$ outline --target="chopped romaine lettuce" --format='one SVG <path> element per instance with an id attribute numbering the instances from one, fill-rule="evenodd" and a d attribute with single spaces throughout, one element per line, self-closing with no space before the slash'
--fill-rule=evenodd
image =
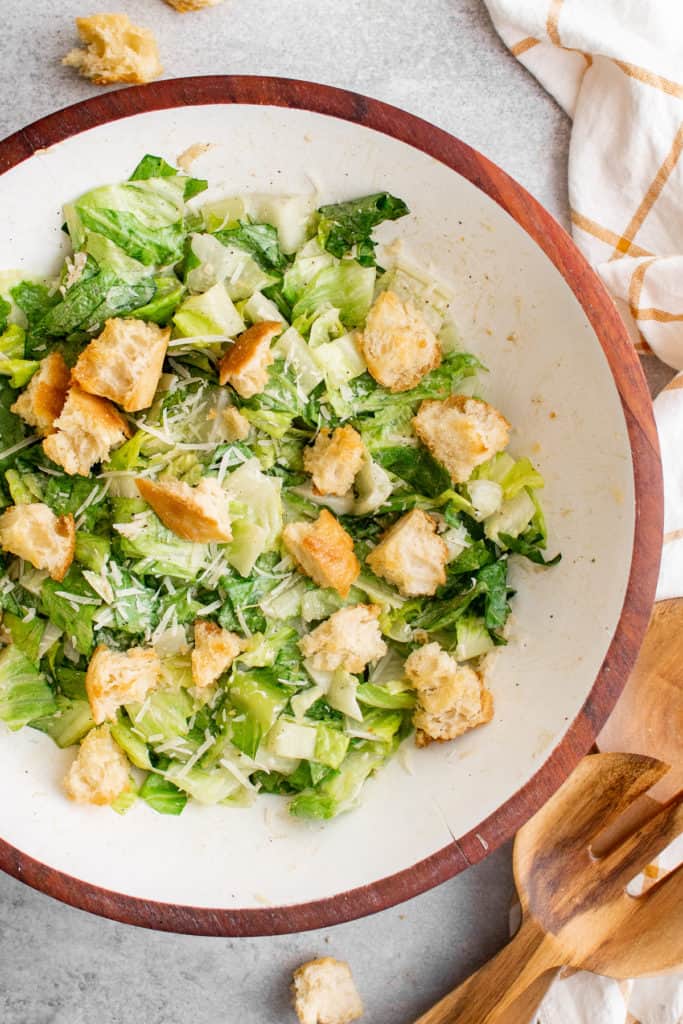
<path id="1" fill-rule="evenodd" d="M 409 210 L 404 201 L 384 192 L 363 197 L 359 199 L 324 206 L 319 209 L 320 218 L 318 230 L 318 236 L 322 245 L 327 251 L 340 258 L 344 256 L 356 247 L 358 261 L 364 266 L 373 266 L 375 262 L 372 234 L 374 228 L 385 221 L 398 219 L 408 214 Z"/>
<path id="2" fill-rule="evenodd" d="M 187 204 L 207 183 L 181 173 L 161 157 L 146 155 L 127 181 L 94 189 L 64 208 L 73 250 L 54 279 L 36 283 L 13 271 L 0 277 L 0 508 L 43 500 L 57 515 L 74 515 L 76 530 L 73 563 L 60 582 L 5 552 L 0 573 L 1 641 L 9 645 L 0 653 L 0 718 L 16 729 L 28 723 L 63 747 L 80 742 L 94 725 L 85 685 L 88 660 L 97 644 L 119 653 L 140 646 L 160 658 L 159 682 L 141 701 L 124 703 L 110 721 L 111 735 L 132 764 L 131 785 L 111 806 L 123 814 L 139 797 L 159 813 L 180 814 L 189 799 L 243 807 L 261 791 L 292 796 L 291 813 L 324 820 L 354 807 L 366 778 L 381 766 L 411 732 L 416 695 L 404 673 L 405 658 L 419 644 L 432 641 L 478 670 L 490 649 L 502 644 L 509 611 L 508 561 L 517 554 L 546 565 L 547 528 L 539 498 L 544 479 L 527 458 L 498 453 L 459 485 L 416 438 L 413 419 L 422 399 L 477 393 L 474 375 L 485 367 L 462 349 L 456 326 L 449 319 L 450 294 L 431 274 L 400 261 L 377 269 L 372 228 L 408 213 L 404 201 L 382 193 L 316 209 L 315 196 L 247 196 Z M 132 436 L 88 475 L 62 473 L 11 407 L 43 357 L 58 350 L 71 367 L 104 319 L 125 316 L 170 328 L 169 344 L 151 405 L 127 415 Z M 442 363 L 406 392 L 391 393 L 370 376 L 358 342 L 369 308 L 381 289 L 391 289 L 424 317 L 442 344 Z M 401 515 L 416 507 L 432 515 L 446 548 L 445 581 L 432 596 L 408 597 L 366 568 L 367 554 Z M 361 569 L 347 595 L 317 584 L 283 542 L 284 523 L 316 520 L 325 505 L 352 541 Z M 334 644 L 305 659 L 300 639 L 340 610 L 361 604 L 376 606 L 387 654 L 353 675 L 342 662 L 333 672 L 321 669 Z M 225 503 L 234 535 L 229 543 L 189 541 L 195 518 L 210 520 L 216 509 L 180 505 L 173 532 L 140 497 L 136 480 L 142 477 L 194 486 L 207 477 L 220 487 L 214 500 Z M 319 493 L 303 457 L 321 430 L 342 426 L 358 431 L 365 449 L 361 467 L 347 487 Z M 246 326 L 266 321 L 282 325 L 265 360 L 255 351 L 252 371 L 265 380 L 249 398 L 219 383 L 219 361 Z M 199 682 L 194 641 L 234 651 L 205 686 Z M 307 556 L 334 567 L 337 557 L 314 543 Z M 226 639 L 212 625 L 236 634 Z"/>
<path id="3" fill-rule="evenodd" d="M 363 267 L 352 260 L 346 260 L 334 265 L 321 269 L 304 288 L 292 311 L 292 315 L 295 321 L 299 318 L 304 318 L 319 310 L 326 304 L 339 310 L 339 315 L 343 324 L 349 328 L 359 326 L 365 319 L 372 303 L 375 280 L 375 267 Z"/>
<path id="4" fill-rule="evenodd" d="M 55 698 L 43 674 L 37 669 L 32 661 L 17 646 L 13 645 L 4 649 L 0 654 L 0 720 L 5 722 L 11 730 L 17 730 L 37 719 L 43 718 L 54 713 L 57 709 Z"/>
<path id="5" fill-rule="evenodd" d="M 173 318 L 176 329 L 182 337 L 209 336 L 216 336 L 220 339 L 233 337 L 245 329 L 245 324 L 235 308 L 223 282 L 218 282 L 202 294 L 189 297 L 178 307 Z"/>

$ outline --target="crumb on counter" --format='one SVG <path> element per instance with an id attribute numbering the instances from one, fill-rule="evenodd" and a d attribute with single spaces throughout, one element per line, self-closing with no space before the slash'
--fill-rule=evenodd
<path id="1" fill-rule="evenodd" d="M 364 1008 L 353 979 L 348 963 L 329 957 L 324 957 L 307 962 L 294 971 L 292 988 L 295 1010 L 301 1024 L 350 1024 L 362 1016 Z"/>
<path id="2" fill-rule="evenodd" d="M 181 13 L 185 13 L 197 11 L 210 7 L 217 6 L 223 0 L 165 0 L 165 2 L 176 10 Z"/>
<path id="3" fill-rule="evenodd" d="M 143 84 L 158 78 L 163 72 L 155 37 L 150 30 L 138 26 L 131 22 L 126 14 L 97 14 L 89 17 L 77 18 L 76 24 L 81 40 L 86 46 L 72 50 L 62 59 L 62 64 L 75 68 L 84 76 L 100 86 L 118 83 Z"/>

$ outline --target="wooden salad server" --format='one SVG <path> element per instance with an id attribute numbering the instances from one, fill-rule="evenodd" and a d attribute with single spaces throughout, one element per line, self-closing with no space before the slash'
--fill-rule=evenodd
<path id="1" fill-rule="evenodd" d="M 617 704 L 597 740 L 600 751 L 624 751 L 652 756 L 671 764 L 671 771 L 639 803 L 645 811 L 652 798 L 664 801 L 683 788 L 683 598 L 659 602 L 654 607 L 646 636 L 636 664 Z"/>
<path id="2" fill-rule="evenodd" d="M 560 967 L 569 966 L 619 979 L 667 972 L 683 966 L 683 864 L 638 898 L 626 893 L 629 883 L 683 831 L 683 792 L 663 806 L 654 805 L 654 814 L 597 855 L 593 847 L 608 827 L 667 773 L 668 766 L 652 758 L 635 754 L 605 753 L 587 756 L 553 797 L 516 835 L 513 859 L 514 874 L 523 915 L 521 927 L 509 944 L 493 959 L 418 1019 L 417 1024 L 527 1024 Z"/>

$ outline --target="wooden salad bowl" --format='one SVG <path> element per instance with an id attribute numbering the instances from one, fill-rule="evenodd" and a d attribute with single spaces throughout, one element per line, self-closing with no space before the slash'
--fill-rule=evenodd
<path id="1" fill-rule="evenodd" d="M 249 828 L 264 829 L 247 811 L 226 811 L 230 826 L 207 814 L 199 837 L 180 820 L 158 826 L 133 858 L 135 808 L 115 832 L 104 818 L 72 818 L 79 837 L 57 858 L 50 843 L 62 842 L 58 829 L 49 841 L 17 810 L 15 830 L 0 824 L 0 868 L 38 889 L 81 908 L 133 924 L 179 932 L 222 935 L 272 934 L 318 928 L 376 912 L 431 888 L 478 861 L 510 837 L 553 795 L 592 745 L 616 701 L 634 663 L 647 626 L 655 589 L 661 547 L 662 489 L 657 437 L 649 394 L 637 356 L 608 292 L 562 227 L 513 178 L 468 145 L 427 122 L 381 102 L 328 86 L 266 77 L 218 76 L 172 80 L 102 94 L 38 121 L 0 143 L 0 207 L 11 213 L 14 188 L 31 173 L 42 190 L 48 180 L 56 219 L 63 183 L 53 165 L 82 144 L 81 166 L 124 132 L 126 119 L 142 115 L 142 124 L 159 129 L 132 133 L 140 155 L 150 146 L 176 145 L 175 126 L 182 121 L 187 138 L 177 152 L 206 133 L 204 125 L 228 123 L 232 115 L 268 123 L 275 137 L 286 119 L 302 131 L 289 137 L 290 160 L 305 160 L 307 122 L 323 124 L 319 138 L 354 137 L 355 157 L 339 152 L 358 173 L 369 151 L 384 155 L 372 183 L 400 178 L 402 164 L 423 168 L 425 178 L 454 181 L 453 192 L 485 205 L 503 238 L 520 240 L 520 263 L 512 243 L 498 242 L 502 268 L 524 280 L 525 267 L 544 266 L 549 286 L 536 284 L 542 302 L 555 293 L 563 299 L 549 310 L 546 356 L 555 330 L 559 338 L 553 372 L 578 409 L 585 393 L 604 379 L 611 429 L 619 434 L 622 455 L 609 456 L 629 480 L 614 500 L 614 517 L 628 513 L 628 543 L 613 545 L 610 557 L 621 576 L 617 585 L 577 587 L 576 607 L 590 606 L 594 623 L 610 605 L 598 643 L 581 653 L 584 663 L 570 661 L 547 677 L 559 700 L 583 671 L 581 686 L 547 735 L 539 724 L 536 752 L 533 741 L 525 745 L 523 768 L 506 763 L 508 745 L 497 745 L 501 795 L 479 799 L 478 785 L 467 780 L 486 777 L 486 765 L 472 774 L 482 744 L 491 744 L 499 718 L 450 750 L 442 747 L 414 756 L 436 785 L 448 784 L 455 809 L 459 799 L 471 798 L 476 811 L 463 827 L 432 812 L 429 825 L 437 839 L 421 842 L 422 813 L 434 788 L 406 774 L 391 777 L 395 800 L 386 798 L 384 815 L 358 861 L 358 844 L 343 838 L 353 833 L 352 814 L 317 831 L 296 833 L 304 854 L 290 857 L 299 882 L 284 881 L 270 900 L 239 895 L 240 871 L 263 854 L 268 838 L 249 844 Z M 555 446 L 571 445 L 580 428 L 569 414 L 556 420 L 553 406 L 542 409 L 527 392 L 523 402 L 548 432 L 556 421 Z M 172 866 L 158 856 L 144 879 L 140 874 L 145 849 L 153 849 L 160 827 L 171 839 L 175 857 L 185 863 L 178 897 L 173 887 Z M 542 697 L 529 698 L 521 682 L 516 706 L 501 692 L 497 714 L 524 724 L 533 705 L 541 714 Z M 83 867 L 82 850 L 103 828 L 109 837 L 104 866 Z M 308 892 L 301 864 L 324 865 L 335 879 Z M 565 558 L 558 571 L 592 574 L 590 551 L 577 570 L 577 559 Z M 577 365 L 574 342 L 595 360 L 593 378 Z M 207 877 L 224 860 L 223 892 L 217 899 Z M 415 172 L 413 199 L 430 201 L 429 182 Z M 507 342 L 511 369 L 526 356 L 511 332 Z M 577 462 L 601 458 L 597 437 L 577 454 Z M 504 382 L 513 405 L 527 384 L 514 379 Z M 463 278 L 469 239 L 455 238 Z M 14 749 L 2 740 L 0 760 L 14 767 Z M 495 299 L 496 287 L 482 270 L 481 284 Z M 411 793 L 411 813 L 406 815 L 398 798 Z M 490 247 L 494 236 L 484 224 L 476 226 Z M 238 171 L 246 183 L 252 166 L 244 159 Z M 270 141 L 269 160 L 281 159 L 281 151 Z M 546 667 L 535 665 L 540 694 Z M 584 640 L 579 634 L 567 645 L 576 651 Z M 345 864 L 360 865 L 356 874 L 344 874 Z M 33 790 L 25 795 L 36 818 Z M 224 845 L 209 848 L 218 833 Z M 124 859 L 129 865 L 129 875 L 117 866 Z M 465 200 L 457 217 L 469 215 Z M 457 762 L 467 745 L 469 760 Z M 592 521 L 604 530 L 604 516 Z M 573 335 L 566 324 L 580 323 Z M 112 173 L 101 165 L 94 174 Z"/>

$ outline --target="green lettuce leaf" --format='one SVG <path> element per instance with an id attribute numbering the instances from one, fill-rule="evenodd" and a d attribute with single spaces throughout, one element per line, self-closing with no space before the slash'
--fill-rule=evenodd
<path id="1" fill-rule="evenodd" d="M 0 333 L 6 330 L 8 323 L 8 319 L 12 309 L 12 303 L 0 295 Z"/>
<path id="2" fill-rule="evenodd" d="M 305 288 L 292 310 L 292 316 L 295 321 L 316 315 L 326 308 L 333 307 L 339 310 L 339 316 L 345 326 L 349 328 L 360 326 L 365 320 L 372 302 L 375 280 L 375 270 L 371 267 L 364 267 L 352 260 L 346 260 L 320 270 Z M 294 326 L 300 329 L 296 322 Z"/>
<path id="3" fill-rule="evenodd" d="M 329 774 L 313 789 L 304 791 L 294 798 L 290 804 L 290 813 L 299 817 L 319 819 L 329 819 L 356 806 L 363 786 L 367 778 L 383 764 L 392 751 L 392 746 L 384 743 L 365 742 L 361 749 L 352 750 L 343 762 L 339 770 Z"/>
<path id="4" fill-rule="evenodd" d="M 138 164 L 131 175 L 129 181 L 146 180 L 152 178 L 183 177 L 178 170 L 169 164 L 162 157 L 146 154 Z M 191 177 L 186 177 L 183 192 L 183 197 L 186 201 L 208 188 L 208 181 Z"/>
<path id="5" fill-rule="evenodd" d="M 53 713 L 57 708 L 55 697 L 44 676 L 17 646 L 12 645 L 4 649 L 0 655 L 0 720 L 4 721 L 11 730 L 17 730 L 36 719 L 42 718 Z"/>
<path id="6" fill-rule="evenodd" d="M 37 615 L 28 621 L 6 610 L 2 619 L 2 625 L 11 635 L 13 644 L 20 650 L 36 665 L 38 664 L 40 643 L 46 626 L 46 620 Z"/>
<path id="7" fill-rule="evenodd" d="M 48 310 L 35 327 L 38 333 L 54 336 L 68 335 L 79 330 L 93 330 L 101 325 L 108 318 L 122 316 L 151 301 L 157 288 L 152 277 L 142 278 L 135 282 L 125 282 L 109 266 L 102 266 L 97 273 L 86 279 L 82 279 L 70 288 L 62 300 Z"/>
<path id="8" fill-rule="evenodd" d="M 161 814 L 180 815 L 187 803 L 189 797 L 171 782 L 160 775 L 149 774 L 140 788 L 139 795 L 152 809 Z"/>
<path id="9" fill-rule="evenodd" d="M 373 450 L 373 457 L 382 467 L 400 477 L 416 492 L 431 497 L 437 497 L 451 486 L 451 479 L 446 469 L 422 446 L 402 445 Z"/>
<path id="10" fill-rule="evenodd" d="M 154 276 L 155 290 L 150 299 L 140 306 L 131 310 L 128 315 L 133 318 L 156 323 L 163 326 L 168 323 L 184 295 L 185 289 L 182 283 L 172 273 Z"/>
<path id="11" fill-rule="evenodd" d="M 17 306 L 25 315 L 28 323 L 29 331 L 33 331 L 39 322 L 43 319 L 50 308 L 59 302 L 60 296 L 58 292 L 52 295 L 45 284 L 26 280 L 14 286 L 9 292 Z"/>
<path id="12" fill-rule="evenodd" d="M 382 192 L 345 202 L 323 206 L 318 210 L 320 217 L 318 235 L 321 245 L 336 257 L 341 258 L 351 251 L 354 246 L 358 246 L 357 259 L 363 266 L 371 266 L 375 265 L 374 243 L 371 237 L 374 228 L 385 221 L 398 219 L 408 214 L 409 210 L 404 201 L 386 192 Z"/>
<path id="13" fill-rule="evenodd" d="M 86 581 L 78 568 L 72 565 L 63 581 L 48 579 L 43 582 L 41 590 L 41 600 L 43 612 L 71 641 L 77 651 L 87 657 L 91 654 L 94 644 L 93 619 L 101 605 L 101 601 Z M 75 595 L 77 600 L 71 600 L 66 595 Z"/>
<path id="14" fill-rule="evenodd" d="M 237 247 L 250 254 L 262 269 L 267 272 L 284 270 L 288 262 L 281 249 L 277 231 L 271 224 L 252 224 L 246 221 L 240 221 L 238 227 L 224 228 L 214 233 L 214 237 L 218 239 L 223 245 Z"/>

